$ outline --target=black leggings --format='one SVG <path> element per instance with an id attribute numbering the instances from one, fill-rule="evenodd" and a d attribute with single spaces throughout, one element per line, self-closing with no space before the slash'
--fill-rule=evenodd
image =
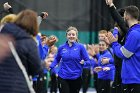
<path id="1" fill-rule="evenodd" d="M 82 81 L 81 77 L 78 78 L 74 80 L 67 79 L 63 79 L 60 77 L 58 77 L 58 85 L 60 93 L 79 93 L 82 83 Z"/>
<path id="2" fill-rule="evenodd" d="M 108 80 L 98 79 L 98 93 L 110 93 L 110 88 L 111 90 L 110 85 L 110 80 Z"/>
<path id="3" fill-rule="evenodd" d="M 86 93 L 88 89 L 90 82 L 91 74 L 90 73 L 90 69 L 86 68 L 83 69 L 82 78 L 83 82 L 82 83 L 83 93 Z"/>
<path id="4" fill-rule="evenodd" d="M 121 75 L 121 68 L 120 69 L 121 66 L 121 60 L 120 59 L 116 59 L 119 61 L 116 61 L 120 63 L 115 66 L 116 68 L 115 74 L 115 78 L 113 83 L 111 87 L 111 93 L 123 93 L 123 89 Z M 120 67 L 118 67 L 119 65 Z M 118 65 L 118 66 L 117 67 L 117 65 Z"/>
<path id="5" fill-rule="evenodd" d="M 36 93 L 47 93 L 46 83 L 47 77 L 46 78 L 46 73 L 39 75 L 39 78 L 38 76 L 37 81 L 34 81 L 33 84 L 34 89 Z"/>
<path id="6" fill-rule="evenodd" d="M 127 85 L 123 85 L 123 93 L 140 93 L 140 84 L 125 84 Z"/>
<path id="7" fill-rule="evenodd" d="M 57 82 L 58 84 L 57 78 L 55 74 L 51 74 L 51 78 L 50 87 L 50 93 L 57 93 L 57 84 L 58 86 Z"/>

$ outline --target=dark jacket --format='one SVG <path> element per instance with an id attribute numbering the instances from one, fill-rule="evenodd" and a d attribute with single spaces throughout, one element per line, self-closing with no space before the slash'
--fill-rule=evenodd
<path id="1" fill-rule="evenodd" d="M 27 32 L 16 25 L 14 24 L 6 24 L 3 28 L 1 32 L 1 33 L 11 35 L 15 40 L 15 47 L 18 54 L 21 60 L 27 71 L 28 75 L 32 75 L 32 76 L 42 72 L 41 64 L 40 59 L 39 57 L 36 43 Z M 2 61 L 0 64 L 0 92 L 3 93 L 29 93 L 29 91 L 24 77 L 15 60 L 15 59 L 11 53 L 10 53 L 8 57 L 3 60 Z"/>

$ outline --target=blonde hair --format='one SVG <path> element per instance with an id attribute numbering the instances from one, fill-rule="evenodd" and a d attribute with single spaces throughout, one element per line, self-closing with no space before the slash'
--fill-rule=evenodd
<path id="1" fill-rule="evenodd" d="M 100 29 L 99 34 L 107 34 L 107 30 L 101 30 Z"/>
<path id="2" fill-rule="evenodd" d="M 8 14 L 10 15 L 5 15 L 7 16 L 3 17 L 0 23 L 1 24 L 9 23 L 14 22 L 17 16 L 18 15 L 12 14 Z"/>
<path id="3" fill-rule="evenodd" d="M 56 52 L 57 54 L 58 48 L 54 45 L 50 47 L 49 53 Z"/>

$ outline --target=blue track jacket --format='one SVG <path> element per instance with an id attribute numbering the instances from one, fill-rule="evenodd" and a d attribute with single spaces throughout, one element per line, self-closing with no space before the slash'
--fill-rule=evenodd
<path id="1" fill-rule="evenodd" d="M 99 79 L 108 80 L 112 80 L 113 82 L 114 78 L 114 75 L 115 69 L 113 56 L 111 54 L 108 50 L 103 51 L 102 54 L 101 52 L 99 57 L 98 60 L 98 66 L 101 66 L 102 68 L 106 67 L 110 67 L 110 70 L 108 71 L 103 71 L 103 70 L 98 72 L 98 77 Z M 103 57 L 111 59 L 109 60 L 111 61 L 107 64 L 103 65 L 101 61 L 103 59 L 101 58 L 105 58 Z"/>
<path id="2" fill-rule="evenodd" d="M 113 51 L 115 54 L 116 55 L 121 58 L 123 59 L 122 70 L 121 76 L 122 78 L 122 83 L 127 84 L 131 84 L 135 83 L 136 84 L 140 84 L 140 24 L 136 24 L 132 26 L 128 31 L 128 33 L 126 37 L 125 45 L 123 46 L 122 46 L 117 42 L 113 42 L 112 45 Z"/>
<path id="3" fill-rule="evenodd" d="M 70 47 L 67 42 L 66 43 L 58 48 L 58 52 L 53 63 L 50 66 L 51 70 L 52 69 L 60 62 L 61 59 L 61 63 L 60 68 L 58 73 L 59 77 L 60 77 L 64 79 L 71 79 L 71 80 L 79 78 L 81 76 L 83 68 L 83 65 L 81 64 L 80 63 L 81 60 L 84 60 L 85 61 L 84 65 L 88 65 L 87 64 L 91 65 L 89 59 L 89 57 L 86 50 L 82 44 L 76 42 L 72 44 L 72 46 Z"/>

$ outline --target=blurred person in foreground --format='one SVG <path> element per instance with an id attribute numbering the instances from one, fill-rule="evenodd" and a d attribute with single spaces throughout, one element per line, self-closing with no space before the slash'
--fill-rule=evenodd
<path id="1" fill-rule="evenodd" d="M 14 22 L 15 23 L 9 23 L 5 24 L 3 28 L 1 29 L 1 33 L 5 35 L 10 35 L 14 40 L 14 42 L 13 43 L 20 58 L 28 74 L 29 75 L 33 76 L 37 74 L 42 73 L 42 68 L 39 56 L 38 54 L 37 45 L 35 41 L 32 37 L 36 36 L 38 32 L 37 14 L 34 11 L 30 10 L 22 10 L 17 16 Z M 23 75 L 17 64 L 15 59 L 11 53 L 9 53 L 9 55 L 1 61 L 0 66 L 0 91 L 3 93 L 29 93 L 29 88 L 28 90 L 27 84 Z"/>
<path id="2" fill-rule="evenodd" d="M 10 51 L 10 49 L 8 43 L 10 41 L 12 41 L 12 38 L 8 36 L 1 34 L 0 35 L 0 62 L 2 60 L 9 55 Z"/>
<path id="3" fill-rule="evenodd" d="M 17 16 L 14 14 L 9 14 L 7 15 L 1 19 L 0 24 L 0 33 L 2 29 L 6 23 L 13 23 L 15 19 Z"/>

